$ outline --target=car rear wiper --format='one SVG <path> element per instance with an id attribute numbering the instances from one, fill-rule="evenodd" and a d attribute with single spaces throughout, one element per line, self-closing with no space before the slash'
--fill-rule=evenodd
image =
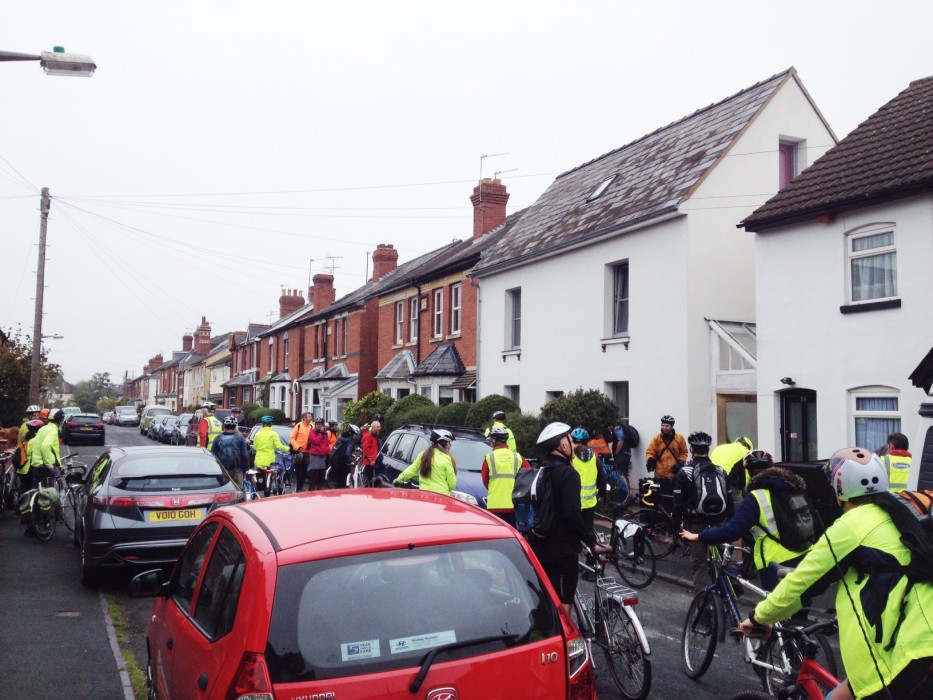
<path id="1" fill-rule="evenodd" d="M 409 686 L 409 690 L 412 694 L 417 693 L 426 677 L 432 664 L 439 653 L 455 649 L 481 645 L 493 642 L 502 641 L 509 641 L 516 642 L 519 637 L 513 634 L 503 634 L 456 642 L 436 647 L 427 654 L 421 664 L 421 668 L 418 674 Z"/>

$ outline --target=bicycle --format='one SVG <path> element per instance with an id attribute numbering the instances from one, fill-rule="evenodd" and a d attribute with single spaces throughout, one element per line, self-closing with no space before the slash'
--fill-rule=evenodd
<path id="1" fill-rule="evenodd" d="M 722 554 L 717 546 L 710 545 L 708 562 L 712 580 L 710 585 L 695 596 L 688 610 L 683 630 L 682 647 L 686 675 L 697 680 L 707 671 L 712 661 L 717 643 L 725 641 L 727 613 L 732 625 L 732 634 L 738 635 L 737 627 L 743 618 L 738 609 L 736 590 L 747 590 L 764 599 L 769 593 L 741 577 L 732 567 L 735 563 L 733 556 L 735 550 L 743 551 L 749 556 L 750 550 L 727 543 L 722 546 Z M 794 644 L 792 637 L 784 636 L 785 627 L 776 624 L 769 640 L 745 638 L 744 650 L 746 663 L 751 663 L 765 691 L 771 695 L 795 676 L 802 660 L 802 654 Z M 835 659 L 827 640 L 820 635 L 820 645 L 828 668 L 836 672 Z"/>
<path id="2" fill-rule="evenodd" d="M 285 475 L 291 467 L 291 455 L 287 453 L 282 453 L 276 452 L 276 465 L 270 465 L 267 471 L 266 477 L 268 480 L 268 490 L 271 495 L 281 495 L 285 493 Z"/>
<path id="3" fill-rule="evenodd" d="M 74 532 L 77 519 L 81 517 L 86 503 L 86 498 L 83 486 L 84 480 L 87 473 L 87 464 L 73 462 L 77 454 L 70 454 L 62 459 L 62 465 L 56 475 L 53 471 L 53 484 L 59 491 L 60 510 L 58 514 L 59 522 L 63 522 L 70 532 Z"/>
<path id="4" fill-rule="evenodd" d="M 605 534 L 598 532 L 597 536 L 601 544 L 607 544 L 612 550 L 611 554 L 606 555 L 624 581 L 634 588 L 640 589 L 646 587 L 654 580 L 656 573 L 656 558 L 651 540 L 647 538 L 643 526 L 624 517 L 625 504 L 615 505 L 608 542 L 605 541 Z"/>
<path id="5" fill-rule="evenodd" d="M 673 553 L 677 548 L 680 541 L 679 536 L 679 528 L 672 515 L 673 505 L 673 494 L 662 493 L 660 482 L 649 478 L 639 479 L 639 501 L 642 506 L 636 515 L 638 521 L 643 528 L 646 536 L 652 539 L 654 545 L 650 556 L 655 559 L 663 558 Z"/>
<path id="6" fill-rule="evenodd" d="M 19 499 L 19 477 L 16 470 L 16 466 L 13 462 L 14 451 L 5 451 L 0 454 L 0 512 L 7 509 L 15 509 L 17 503 Z"/>
<path id="7" fill-rule="evenodd" d="M 618 583 L 612 578 L 603 576 L 606 560 L 601 554 L 594 557 L 592 566 L 579 562 L 580 570 L 592 572 L 596 576 L 595 595 L 592 599 L 584 595 L 578 585 L 572 608 L 576 624 L 587 641 L 588 651 L 592 659 L 592 647 L 594 643 L 603 649 L 611 677 L 623 697 L 629 700 L 643 700 L 650 690 L 651 678 L 650 648 L 639 619 L 633 607 L 638 601 L 637 593 Z M 592 557 L 592 552 L 586 547 L 585 552 Z"/>
<path id="8" fill-rule="evenodd" d="M 251 467 L 245 472 L 241 488 L 243 492 L 245 501 L 250 501 L 260 498 L 256 488 L 256 476 L 259 472 L 255 467 Z"/>
<path id="9" fill-rule="evenodd" d="M 31 489 L 22 495 L 20 503 L 20 514 L 29 519 L 32 531 L 40 541 L 47 542 L 53 537 L 57 524 L 62 521 L 70 531 L 74 532 L 76 520 L 83 511 L 84 499 L 82 482 L 88 465 L 73 462 L 74 455 L 69 455 L 62 459 L 62 466 L 53 468 L 49 476 L 43 478 L 38 488 Z"/>
<path id="10" fill-rule="evenodd" d="M 822 651 L 823 639 L 820 630 L 838 631 L 837 621 L 833 619 L 816 623 L 807 627 L 784 627 L 784 634 L 793 638 L 798 648 L 803 648 L 803 657 L 794 679 L 776 690 L 776 696 L 781 700 L 823 700 L 828 692 L 840 683 L 835 671 L 826 668 L 816 661 L 816 656 Z M 731 700 L 767 700 L 773 696 L 759 691 L 743 691 L 732 696 Z"/>

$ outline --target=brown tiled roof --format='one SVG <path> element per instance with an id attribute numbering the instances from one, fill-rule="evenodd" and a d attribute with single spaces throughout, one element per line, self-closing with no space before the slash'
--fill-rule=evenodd
<path id="1" fill-rule="evenodd" d="M 527 210 L 508 235 L 484 254 L 473 274 L 478 274 L 506 267 L 675 211 L 725 153 L 775 92 L 789 79 L 797 79 L 795 70 L 791 68 L 719 102 L 558 176 L 545 193 Z M 600 196 L 587 201 L 603 181 L 613 176 L 613 180 Z"/>
<path id="2" fill-rule="evenodd" d="M 933 190 L 933 76 L 914 82 L 855 129 L 838 144 L 827 152 L 793 182 L 745 219 L 740 225 L 751 231 L 797 222 Z"/>

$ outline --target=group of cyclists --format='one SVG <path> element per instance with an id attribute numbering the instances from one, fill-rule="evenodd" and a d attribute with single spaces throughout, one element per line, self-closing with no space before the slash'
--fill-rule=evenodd
<path id="1" fill-rule="evenodd" d="M 61 409 L 43 408 L 37 405 L 29 405 L 25 411 L 25 416 L 18 434 L 16 447 L 11 458 L 13 462 L 19 482 L 17 492 L 21 495 L 32 489 L 40 487 L 61 465 L 60 439 L 60 428 L 65 415 Z M 35 533 L 31 524 L 27 524 L 24 535 L 34 537 Z"/>

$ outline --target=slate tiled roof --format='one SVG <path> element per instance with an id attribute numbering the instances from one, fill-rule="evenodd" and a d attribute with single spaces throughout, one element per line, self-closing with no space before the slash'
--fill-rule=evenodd
<path id="1" fill-rule="evenodd" d="M 237 376 L 226 381 L 221 384 L 222 387 L 249 386 L 254 383 L 254 372 L 248 372 Z"/>
<path id="2" fill-rule="evenodd" d="M 395 355 L 376 375 L 375 379 L 390 379 L 403 380 L 408 378 L 414 368 L 414 356 L 411 350 L 402 350 Z"/>
<path id="3" fill-rule="evenodd" d="M 324 371 L 322 367 L 316 367 L 311 370 L 300 377 L 298 381 L 303 382 L 315 381 L 322 375 Z"/>
<path id="4" fill-rule="evenodd" d="M 451 375 L 458 376 L 464 373 L 465 367 L 454 343 L 440 343 L 412 372 L 412 376 L 441 375 Z"/>
<path id="5" fill-rule="evenodd" d="M 933 348 L 932 347 L 920 363 L 908 377 L 914 386 L 921 388 L 928 394 L 933 386 Z"/>
<path id="6" fill-rule="evenodd" d="M 510 234 L 486 252 L 473 273 L 478 275 L 505 268 L 674 211 L 688 198 L 703 178 L 725 154 L 774 93 L 788 80 L 797 80 L 796 71 L 791 68 L 719 102 L 560 175 L 514 226 Z M 612 181 L 600 196 L 587 202 L 599 185 L 612 176 Z"/>
<path id="7" fill-rule="evenodd" d="M 272 382 L 292 382 L 291 378 L 288 372 L 283 372 L 273 377 Z"/>
<path id="8" fill-rule="evenodd" d="M 752 231 L 814 218 L 933 190 L 933 76 L 914 82 L 866 120 L 785 188 L 744 220 L 741 225 Z"/>

